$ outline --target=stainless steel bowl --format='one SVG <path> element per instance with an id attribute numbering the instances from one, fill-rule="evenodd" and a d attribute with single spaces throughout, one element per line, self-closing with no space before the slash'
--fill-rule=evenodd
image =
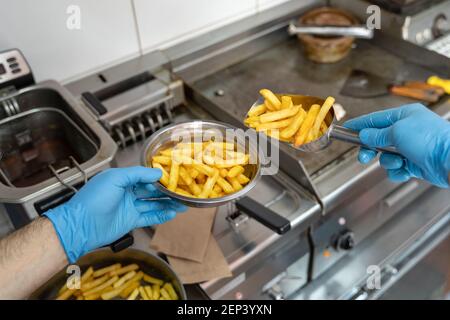
<path id="1" fill-rule="evenodd" d="M 337 140 L 364 147 L 365 148 L 380 152 L 385 152 L 401 156 L 398 152 L 395 147 L 387 146 L 389 147 L 380 147 L 374 148 L 363 144 L 360 139 L 358 132 L 336 124 L 337 120 L 335 109 L 336 103 L 330 110 L 325 118 L 325 122 L 328 127 L 327 131 L 317 139 L 308 143 L 303 144 L 297 147 L 290 143 L 286 143 L 292 148 L 306 152 L 317 152 L 326 148 L 331 144 L 333 140 Z M 282 94 L 275 94 L 280 100 L 282 96 L 291 96 L 294 105 L 301 105 L 307 112 L 313 104 L 323 105 L 325 99 L 317 97 L 300 95 Z M 264 103 L 264 98 L 260 97 L 251 107 Z"/>
<path id="2" fill-rule="evenodd" d="M 175 124 L 163 128 L 154 133 L 146 142 L 141 157 L 141 163 L 145 166 L 149 166 L 147 160 L 158 153 L 162 149 L 172 147 L 179 141 L 174 141 L 174 136 L 184 139 L 189 139 L 203 137 L 205 133 L 215 130 L 222 133 L 225 138 L 226 130 L 236 130 L 237 128 L 221 122 L 213 121 L 193 121 Z M 260 162 L 261 156 L 255 143 L 245 143 L 245 137 L 241 135 L 234 142 L 249 154 L 251 159 L 256 159 L 256 163 L 246 165 L 246 175 L 250 178 L 250 182 L 239 191 L 222 197 L 205 199 L 203 198 L 193 198 L 180 195 L 171 191 L 166 188 L 159 182 L 155 183 L 155 187 L 167 195 L 180 201 L 188 206 L 195 207 L 216 207 L 240 198 L 246 194 L 255 186 L 259 179 L 261 174 Z"/>
<path id="3" fill-rule="evenodd" d="M 84 256 L 75 263 L 84 271 L 90 266 L 93 266 L 95 270 L 115 263 L 120 263 L 123 265 L 134 263 L 138 264 L 141 270 L 150 275 L 171 283 L 176 291 L 181 300 L 187 300 L 186 293 L 181 281 L 169 265 L 163 260 L 157 256 L 137 249 L 128 249 L 115 253 L 108 249 L 98 249 Z M 38 300 L 56 299 L 59 290 L 67 280 L 68 275 L 65 269 L 59 272 L 50 279 L 47 283 L 42 286 L 31 295 L 29 299 Z"/>

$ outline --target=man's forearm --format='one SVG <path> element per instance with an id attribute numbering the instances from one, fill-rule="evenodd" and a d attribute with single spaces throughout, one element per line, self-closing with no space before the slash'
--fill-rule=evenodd
<path id="1" fill-rule="evenodd" d="M 0 299 L 22 299 L 26 298 L 35 290 L 53 275 L 64 267 L 67 263 L 66 255 L 52 224 L 47 218 L 38 218 L 27 226 L 15 232 L 4 239 L 0 240 Z"/>

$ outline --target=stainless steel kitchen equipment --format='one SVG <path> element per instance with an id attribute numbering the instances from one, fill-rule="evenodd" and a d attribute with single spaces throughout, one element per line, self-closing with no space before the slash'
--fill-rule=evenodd
<path id="1" fill-rule="evenodd" d="M 160 68 L 151 72 L 145 71 L 122 80 L 106 89 L 98 90 L 94 93 L 87 91 L 82 93 L 82 99 L 94 116 L 112 136 L 119 147 L 123 148 L 140 140 L 144 140 L 157 130 L 172 122 L 173 108 L 181 103 L 184 99 L 181 81 L 174 79 L 167 70 Z M 108 83 L 109 76 L 105 74 L 99 74 L 100 82 Z"/>
<path id="2" fill-rule="evenodd" d="M 21 51 L 17 49 L 13 49 L 0 52 L 0 97 L 11 91 L 23 88 L 30 85 L 34 84 L 34 78 L 31 69 Z M 7 100 L 2 103 L 3 110 L 0 109 L 0 118 L 2 110 L 8 116 L 16 113 L 20 111 L 17 104 L 14 100 Z"/>
<path id="3" fill-rule="evenodd" d="M 285 173 L 281 172 L 275 176 L 262 176 L 260 181 L 248 195 L 234 203 L 218 207 L 214 229 L 214 233 L 235 275 L 232 279 L 211 282 L 203 288 L 197 286 L 197 291 L 203 291 L 208 286 L 214 286 L 207 290 L 208 297 L 219 298 L 224 295 L 234 296 L 238 288 L 245 288 L 248 281 L 256 281 L 262 285 L 283 271 L 283 267 L 303 257 L 301 269 L 304 274 L 294 282 L 297 284 L 306 282 L 309 247 L 307 238 L 309 222 L 320 217 L 320 207 L 310 192 L 296 183 Z M 138 85 L 130 90 L 124 90 L 122 85 L 128 83 L 127 79 L 143 72 L 154 74 L 163 73 L 171 75 L 165 81 L 167 87 L 166 92 L 171 92 L 176 100 L 182 102 L 172 104 L 172 119 L 170 120 L 165 110 L 151 103 L 143 105 L 142 112 L 151 116 L 151 120 L 157 124 L 158 115 L 164 123 L 177 123 L 197 119 L 208 120 L 214 118 L 206 109 L 185 96 L 186 85 L 173 71 L 167 72 L 166 68 L 170 69 L 171 61 L 167 60 L 167 55 L 157 51 L 135 60 L 113 67 L 91 76 L 67 85 L 68 89 L 77 97 L 88 91 L 97 96 L 99 92 L 115 89 L 113 98 L 118 100 L 125 95 L 130 97 L 130 105 L 135 101 L 142 101 L 144 96 L 153 94 L 145 90 L 145 84 Z M 119 149 L 116 159 L 119 166 L 135 165 L 140 163 L 139 155 L 144 147 L 143 139 L 129 139 L 126 146 Z M 135 246 L 148 247 L 149 238 L 135 236 Z M 126 125 L 134 120 L 136 116 L 131 116 L 115 126 L 127 129 Z M 279 266 L 260 264 L 267 258 L 276 260 Z M 179 84 L 180 91 L 170 90 L 169 84 Z M 248 297 L 258 293 L 260 289 L 248 291 Z M 144 118 L 143 125 L 149 128 L 152 121 L 148 121 Z M 262 217 L 259 221 L 254 218 L 258 213 Z M 287 25 L 283 24 L 284 33 Z M 267 296 L 262 291 L 260 296 Z M 253 269 L 257 272 L 246 272 Z M 147 136 L 152 133 L 148 129 Z M 103 83 L 102 78 L 108 80 Z M 137 120 L 143 118 L 138 115 Z M 282 237 L 278 233 L 285 233 Z M 185 52 L 189 52 L 188 47 Z"/>
<path id="4" fill-rule="evenodd" d="M 261 163 L 256 140 L 248 142 L 244 133 L 240 134 L 238 130 L 224 123 L 213 121 L 198 121 L 193 121 L 170 125 L 160 129 L 151 136 L 145 143 L 141 158 L 141 164 L 145 166 L 151 166 L 150 159 L 161 150 L 166 148 L 173 147 L 176 142 L 203 142 L 203 139 L 210 139 L 214 137 L 220 139 L 224 142 L 230 142 L 236 145 L 236 149 L 249 155 L 251 160 L 246 166 L 246 176 L 250 178 L 250 182 L 237 192 L 216 198 L 194 198 L 181 195 L 171 191 L 166 188 L 159 182 L 154 184 L 157 189 L 187 205 L 193 207 L 216 207 L 238 199 L 244 197 L 249 191 L 253 189 L 260 179 L 261 173 Z M 181 139 L 175 141 L 173 139 Z"/>
<path id="5" fill-rule="evenodd" d="M 407 79 L 425 79 L 434 72 L 444 74 L 449 63 L 447 59 L 404 41 L 400 41 L 380 32 L 370 41 L 358 40 L 350 55 L 340 63 L 320 67 L 304 58 L 296 41 L 283 35 L 282 25 L 278 20 L 265 30 L 257 29 L 247 39 L 244 35 L 239 40 L 242 45 L 238 47 L 224 44 L 222 48 L 210 47 L 209 53 L 197 58 L 195 66 L 186 63 L 181 59 L 172 63 L 176 74 L 186 81 L 188 90 L 187 95 L 222 120 L 240 126 L 246 112 L 255 100 L 258 91 L 262 88 L 269 88 L 275 92 L 301 92 L 314 96 L 333 95 L 345 109 L 349 118 L 413 101 L 402 97 L 381 97 L 373 99 L 355 99 L 341 96 L 338 92 L 352 69 L 361 68 L 389 77 L 400 74 Z M 280 168 L 315 196 L 321 206 L 323 218 L 312 226 L 310 244 L 313 249 L 309 260 L 308 281 L 313 283 L 351 250 L 364 242 L 373 232 L 389 223 L 390 219 L 401 213 L 408 203 L 431 188 L 436 194 L 447 194 L 446 190 L 434 188 L 421 181 L 411 181 L 402 185 L 393 184 L 388 181 L 384 172 L 376 162 L 364 167 L 356 161 L 357 149 L 337 141 L 323 152 L 312 154 L 295 151 L 284 145 L 280 145 Z M 286 275 L 274 279 L 266 289 L 273 293 L 280 285 L 288 287 L 295 281 L 291 281 L 292 271 L 286 268 Z M 448 101 L 444 100 L 430 107 L 443 116 L 448 117 Z M 236 288 L 223 297 L 229 298 L 242 291 Z M 286 288 L 281 295 L 287 297 L 292 293 L 291 288 Z M 441 218 L 444 213 L 436 207 L 435 215 Z M 208 283 L 203 286 L 212 291 L 217 288 Z M 219 281 L 222 285 L 226 287 L 225 281 Z M 432 200 L 427 205 L 434 206 Z M 299 268 L 292 264 L 293 269 Z"/>
<path id="6" fill-rule="evenodd" d="M 358 132 L 354 131 L 342 126 L 331 124 L 325 133 L 319 138 L 315 140 L 295 148 L 301 151 L 310 152 L 318 152 L 325 149 L 331 144 L 332 140 L 336 140 L 352 144 L 380 152 L 385 152 L 393 154 L 399 154 L 395 148 L 391 147 L 381 147 L 373 148 L 366 145 L 361 142 Z"/>
<path id="7" fill-rule="evenodd" d="M 117 253 L 113 253 L 107 249 L 98 249 L 82 257 L 77 263 L 83 272 L 91 266 L 97 269 L 120 262 L 123 266 L 134 263 L 139 265 L 140 270 L 149 275 L 156 277 L 172 284 L 181 300 L 186 300 L 186 292 L 179 278 L 170 266 L 163 260 L 157 256 L 137 249 L 128 249 Z M 68 275 L 65 268 L 52 277 L 46 284 L 42 286 L 31 295 L 29 299 L 34 300 L 54 300 L 58 295 L 58 290 L 66 283 Z"/>
<path id="8" fill-rule="evenodd" d="M 98 148 L 94 141 L 74 122 L 65 114 L 57 108 L 44 108 L 31 109 L 6 118 L 0 121 L 0 136 L 1 140 L 0 146 L 3 156 L 0 162 L 0 173 L 3 179 L 3 183 L 8 187 L 17 188 L 29 187 L 51 178 L 55 167 L 59 169 L 71 165 L 71 162 L 78 164 L 91 158 L 98 152 Z M 8 190 L 2 190 L 6 195 Z"/>
<path id="9" fill-rule="evenodd" d="M 273 176 L 262 176 L 260 181 L 249 194 L 252 212 L 230 204 L 219 207 L 213 232 L 233 272 L 233 278 L 205 282 L 199 286 L 211 298 L 241 299 L 254 298 L 304 298 L 298 294 L 327 284 L 321 280 L 329 273 L 337 273 L 335 268 L 342 260 L 353 259 L 348 253 L 362 247 L 377 233 L 382 238 L 392 221 L 412 215 L 409 211 L 416 206 L 414 199 L 421 197 L 421 205 L 433 203 L 435 195 L 445 197 L 447 191 L 434 188 L 420 181 L 412 181 L 399 185 L 390 183 L 376 162 L 364 167 L 356 161 L 357 148 L 335 141 L 326 151 L 311 155 L 280 145 L 279 172 Z M 304 92 L 313 96 L 333 95 L 344 106 L 349 117 L 412 101 L 401 97 L 381 97 L 369 100 L 344 97 L 339 94 L 340 88 L 352 69 L 364 66 L 366 70 L 381 70 L 387 77 L 399 73 L 409 78 L 432 75 L 445 60 L 434 59 L 434 55 L 424 49 L 396 40 L 396 45 L 403 49 L 398 53 L 393 53 L 385 48 L 392 37 L 377 34 L 371 42 L 359 40 L 348 58 L 337 64 L 320 68 L 303 57 L 297 41 L 287 35 L 286 28 L 290 22 L 312 6 L 325 5 L 320 1 L 311 1 L 300 4 L 289 3 L 168 49 L 151 53 L 68 85 L 72 93 L 79 96 L 86 91 L 96 93 L 117 87 L 135 74 L 143 73 L 143 65 L 149 73 L 170 73 L 165 83 L 178 83 L 181 90 L 173 96 L 180 102 L 172 105 L 172 124 L 192 119 L 217 119 L 242 128 L 245 113 L 255 100 L 258 90 L 266 86 L 276 92 Z M 425 224 L 418 219 L 408 230 L 401 229 L 394 246 L 370 249 L 378 252 L 374 261 L 384 268 L 390 255 L 402 246 L 408 247 L 416 239 L 422 239 L 433 223 Z M 269 222 L 268 229 L 251 216 L 265 208 L 289 221 L 291 230 L 280 236 Z M 138 140 L 119 150 L 117 157 L 118 166 L 140 163 L 135 154 L 144 144 Z M 364 269 L 351 276 L 342 270 L 351 286 L 342 286 L 342 292 L 327 297 L 338 297 L 353 290 L 367 275 Z M 431 207 L 430 218 L 435 224 L 446 216 L 450 203 L 443 201 L 441 208 Z M 417 54 L 430 55 L 430 70 L 425 66 L 411 63 L 409 57 Z M 433 110 L 448 117 L 447 102 L 443 101 L 433 106 Z M 159 113 L 162 119 L 167 119 L 162 108 L 152 116 L 153 123 Z M 141 101 L 140 89 L 134 91 L 134 100 Z M 116 100 L 128 92 L 119 90 Z M 121 124 L 132 121 L 131 116 Z M 148 104 L 150 112 L 154 107 Z M 321 297 L 317 293 L 311 297 Z"/>
<path id="10" fill-rule="evenodd" d="M 3 108 L 0 112 L 0 200 L 4 205 L 15 227 L 21 227 L 57 203 L 57 198 L 67 200 L 79 186 L 96 173 L 110 166 L 117 148 L 111 138 L 102 128 L 79 104 L 66 89 L 54 81 L 46 81 L 35 85 L 30 69 L 25 59 L 17 49 L 0 53 L 0 60 L 13 64 L 10 71 L 0 79 L 0 104 Z"/>
<path id="11" fill-rule="evenodd" d="M 304 298 L 301 292 L 315 292 L 310 297 L 320 297 L 320 290 L 328 283 L 321 280 L 329 274 L 337 273 L 336 267 L 341 261 L 352 260 L 359 261 L 348 252 L 364 247 L 374 233 L 381 239 L 395 220 L 406 219 L 416 205 L 414 199 L 421 197 L 421 206 L 430 205 L 438 197 L 445 197 L 447 191 L 434 188 L 420 181 L 412 181 L 399 185 L 391 184 L 376 162 L 364 167 L 356 161 L 357 148 L 335 141 L 326 151 L 311 155 L 280 145 L 279 172 L 273 176 L 262 176 L 261 180 L 249 194 L 255 212 L 265 208 L 289 221 L 291 230 L 279 236 L 274 228 L 267 228 L 237 206 L 231 204 L 219 207 L 213 232 L 233 272 L 233 278 L 205 282 L 199 286 L 211 298 L 241 299 L 252 298 Z M 387 77 L 400 73 L 407 78 L 425 77 L 435 73 L 441 65 L 439 74 L 445 72 L 442 61 L 426 50 L 378 33 L 372 41 L 359 40 L 348 58 L 337 64 L 319 68 L 300 54 L 299 42 L 287 35 L 286 28 L 290 22 L 312 6 L 324 5 L 323 1 L 311 1 L 300 4 L 289 3 L 173 47 L 145 55 L 141 58 L 122 64 L 68 85 L 69 90 L 78 97 L 87 90 L 94 94 L 118 87 L 133 75 L 142 73 L 144 67 L 150 73 L 170 74 L 165 83 L 180 83 L 179 103 L 173 103 L 171 124 L 193 119 L 217 119 L 242 128 L 246 111 L 255 100 L 258 90 L 266 86 L 276 92 L 302 92 L 316 96 L 332 95 L 342 104 L 350 117 L 411 101 L 402 97 L 381 97 L 369 100 L 344 97 L 339 94 L 340 88 L 352 69 L 364 66 L 366 70 L 381 70 Z M 431 226 L 445 220 L 450 203 L 443 201 L 440 207 L 432 206 L 429 214 L 430 224 L 418 219 L 400 231 L 392 245 L 369 249 L 378 253 L 371 263 L 378 263 L 381 269 L 388 265 L 389 257 L 401 247 L 408 247 L 431 230 Z M 135 154 L 144 144 L 138 140 L 119 150 L 117 157 L 118 166 L 140 163 Z M 340 297 L 358 287 L 367 276 L 363 268 L 351 276 L 342 270 L 350 284 L 332 293 L 327 298 Z M 443 101 L 433 106 L 433 110 L 448 117 L 448 103 Z M 427 55 L 428 65 L 411 63 L 407 56 Z M 397 54 L 385 48 L 394 41 L 401 50 Z M 134 100 L 141 101 L 140 89 L 134 88 Z M 160 114 L 162 119 L 168 119 L 160 108 L 152 121 Z M 118 90 L 117 100 L 128 91 Z M 133 119 L 129 116 L 122 125 Z M 330 283 L 334 283 L 340 279 L 332 279 Z"/>
<path id="12" fill-rule="evenodd" d="M 287 299 L 324 298 L 369 299 L 381 296 L 423 257 L 448 238 L 450 204 L 447 190 L 439 189 L 417 180 L 397 185 L 389 182 L 384 171 L 374 162 L 364 167 L 356 161 L 357 148 L 337 141 L 320 153 L 310 154 L 294 150 L 285 145 L 279 145 L 279 159 L 271 159 L 280 167 L 276 175 L 262 175 L 260 181 L 248 195 L 245 203 L 230 203 L 218 208 L 212 233 L 223 252 L 233 274 L 231 278 L 213 280 L 190 287 L 212 299 Z M 325 1 L 291 1 L 164 50 L 152 52 L 68 84 L 67 89 L 81 102 L 80 107 L 105 128 L 121 147 L 115 157 L 118 167 L 140 164 L 139 156 L 144 146 L 143 139 L 159 128 L 168 124 L 198 119 L 217 120 L 242 128 L 245 114 L 257 97 L 260 88 L 269 88 L 276 92 L 301 92 L 315 96 L 333 95 L 344 107 L 349 118 L 413 101 L 402 97 L 383 96 L 371 99 L 344 97 L 338 93 L 352 69 L 362 69 L 393 78 L 398 74 L 407 79 L 425 79 L 431 74 L 448 75 L 450 67 L 448 58 L 379 31 L 371 41 L 358 40 L 346 59 L 331 65 L 318 65 L 306 59 L 297 40 L 286 33 L 289 22 L 311 8 L 326 5 Z M 383 280 L 381 290 L 372 290 L 366 286 L 369 266 L 378 267 Z M 135 244 L 147 250 L 152 230 L 137 230 Z M 429 108 L 446 118 L 450 117 L 450 101 L 442 100 Z M 259 211 L 270 217 L 263 224 L 254 218 Z M 282 228 L 271 218 L 288 222 L 289 228 Z M 162 100 L 161 96 L 171 97 L 169 106 Z"/>
<path id="13" fill-rule="evenodd" d="M 380 16 L 381 30 L 385 33 L 390 35 L 398 39 L 403 39 L 416 45 L 421 46 L 450 58 L 450 0 L 435 0 L 431 1 L 423 0 L 371 0 L 367 1 L 361 0 L 352 1 L 336 0 L 331 0 L 329 4 L 352 11 L 357 16 L 364 21 L 368 18 L 367 9 L 369 5 L 377 5 L 380 9 Z M 375 13 L 372 7 L 371 14 Z"/>

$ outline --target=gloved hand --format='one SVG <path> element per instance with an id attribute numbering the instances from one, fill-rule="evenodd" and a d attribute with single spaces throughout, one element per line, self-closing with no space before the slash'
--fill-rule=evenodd
<path id="1" fill-rule="evenodd" d="M 450 158 L 450 124 L 421 104 L 417 103 L 369 114 L 348 121 L 343 125 L 359 132 L 359 136 L 362 142 L 370 147 L 377 147 L 394 146 L 406 159 L 387 153 L 380 154 L 380 165 L 387 170 L 388 177 L 394 182 L 403 182 L 413 177 L 426 180 L 434 185 L 445 188 L 449 188 Z M 377 152 L 361 148 L 359 155 L 359 161 L 364 164 L 369 162 L 376 157 Z"/>
<path id="2" fill-rule="evenodd" d="M 109 169 L 95 176 L 72 197 L 68 202 L 45 213 L 53 224 L 70 262 L 74 262 L 80 257 L 91 250 L 108 244 L 118 239 L 133 229 L 163 223 L 174 218 L 177 212 L 185 211 L 186 207 L 173 200 L 149 201 L 139 200 L 145 197 L 158 197 L 163 196 L 152 184 L 160 179 L 162 172 L 158 169 L 153 169 L 142 167 L 129 167 L 131 168 Z"/>

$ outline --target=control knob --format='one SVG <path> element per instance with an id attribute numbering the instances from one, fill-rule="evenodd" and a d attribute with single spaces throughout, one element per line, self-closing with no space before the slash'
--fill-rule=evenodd
<path id="1" fill-rule="evenodd" d="M 354 248 L 355 244 L 354 233 L 349 230 L 345 230 L 338 235 L 334 244 L 334 247 L 338 250 L 350 250 Z"/>

